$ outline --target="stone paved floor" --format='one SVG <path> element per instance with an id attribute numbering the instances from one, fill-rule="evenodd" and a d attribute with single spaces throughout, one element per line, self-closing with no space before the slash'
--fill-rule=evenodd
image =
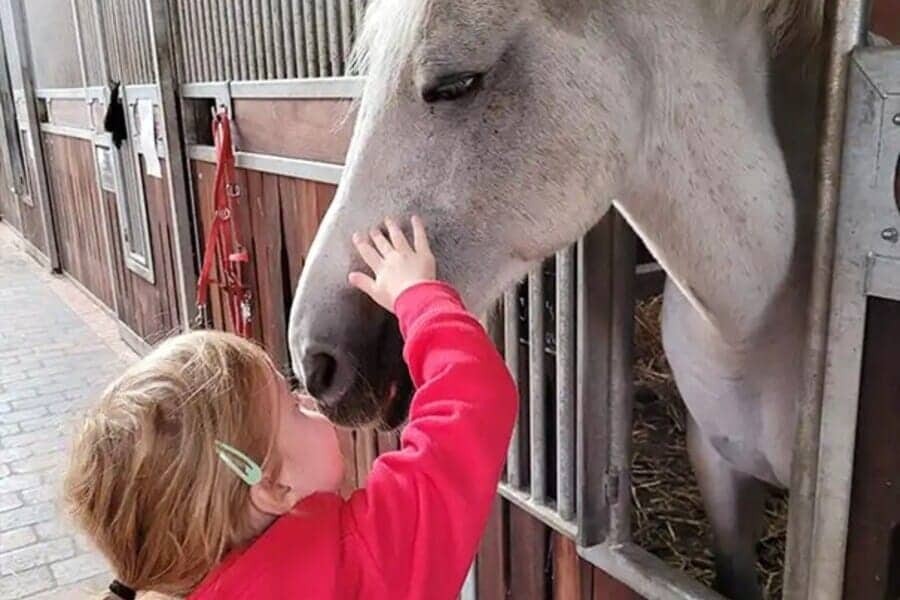
<path id="1" fill-rule="evenodd" d="M 65 278 L 53 276 L 23 253 L 11 230 L 0 222 L 0 600 L 20 598 L 82 599 L 104 588 L 111 580 L 103 560 L 66 524 L 58 507 L 58 488 L 74 421 L 103 386 L 136 357 L 118 338 L 114 321 Z"/>

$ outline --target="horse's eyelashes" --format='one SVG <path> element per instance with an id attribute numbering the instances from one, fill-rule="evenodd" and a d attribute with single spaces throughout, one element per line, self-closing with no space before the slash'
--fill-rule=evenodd
<path id="1" fill-rule="evenodd" d="M 435 83 L 427 87 L 422 90 L 422 98 L 427 103 L 445 102 L 457 100 L 477 90 L 480 86 L 482 75 L 475 73 L 464 73 L 442 78 Z"/>

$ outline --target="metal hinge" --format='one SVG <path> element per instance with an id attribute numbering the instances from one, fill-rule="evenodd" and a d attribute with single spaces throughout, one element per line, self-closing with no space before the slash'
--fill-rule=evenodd
<path id="1" fill-rule="evenodd" d="M 608 505 L 618 504 L 619 498 L 620 476 L 617 468 L 613 467 L 604 474 L 603 484 L 604 488 L 604 494 L 607 501 Z"/>

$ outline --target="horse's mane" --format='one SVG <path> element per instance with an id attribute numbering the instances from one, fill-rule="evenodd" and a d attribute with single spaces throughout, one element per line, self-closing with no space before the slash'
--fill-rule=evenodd
<path id="1" fill-rule="evenodd" d="M 776 51 L 795 41 L 811 45 L 817 43 L 821 37 L 824 25 L 824 10 L 825 0 L 737 0 L 747 4 L 750 9 L 762 11 L 766 16 L 767 25 L 773 41 L 773 50 Z"/>

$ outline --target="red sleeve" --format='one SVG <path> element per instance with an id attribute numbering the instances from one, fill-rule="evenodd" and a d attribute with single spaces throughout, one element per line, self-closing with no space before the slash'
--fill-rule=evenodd
<path id="1" fill-rule="evenodd" d="M 383 455 L 374 463 L 366 488 L 353 495 L 345 506 L 349 523 L 385 589 L 398 598 L 450 599 L 457 595 L 477 549 L 497 486 L 516 415 L 517 390 L 501 358 L 478 321 L 465 310 L 456 292 L 439 282 L 416 285 L 400 296 L 395 307 L 406 342 L 404 354 L 417 390 L 411 406 L 409 422 L 401 437 L 401 450 Z"/>

